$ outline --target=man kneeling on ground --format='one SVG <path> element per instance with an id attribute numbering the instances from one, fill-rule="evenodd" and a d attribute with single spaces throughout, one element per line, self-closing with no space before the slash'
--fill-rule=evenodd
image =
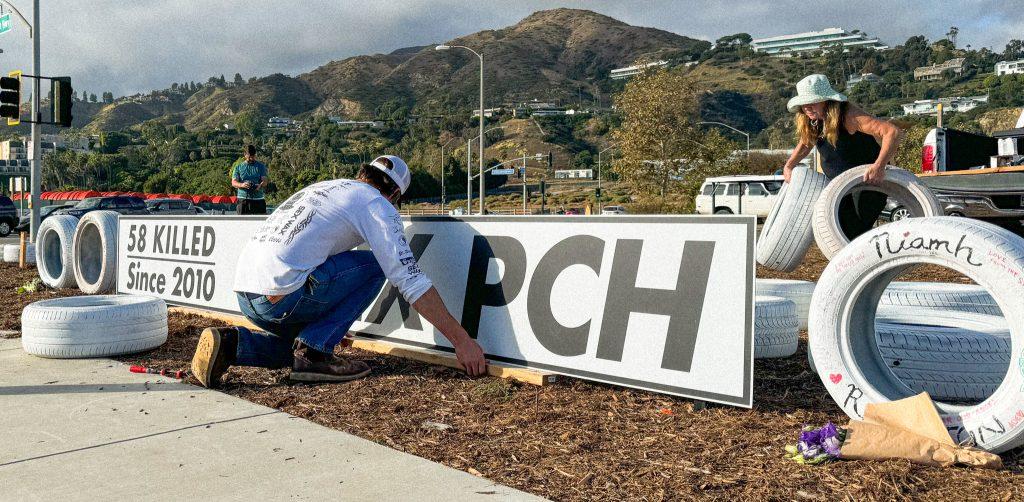
<path id="1" fill-rule="evenodd" d="M 396 208 L 412 180 L 404 160 L 387 154 L 362 167 L 356 180 L 334 180 L 317 183 L 296 193 L 274 211 L 246 244 L 239 258 L 234 286 L 242 313 L 254 324 L 267 332 L 253 331 L 244 327 L 208 328 L 202 332 L 192 363 L 192 373 L 205 387 L 214 387 L 230 365 L 276 368 L 292 367 L 291 380 L 314 382 L 337 382 L 360 378 L 371 372 L 368 364 L 333 354 L 352 324 L 379 293 L 386 277 L 395 284 L 405 299 L 453 344 L 458 361 L 469 375 L 480 375 L 486 370 L 483 351 L 449 312 L 428 277 L 420 270 L 404 235 L 403 223 Z M 370 252 L 352 249 L 367 242 Z"/>

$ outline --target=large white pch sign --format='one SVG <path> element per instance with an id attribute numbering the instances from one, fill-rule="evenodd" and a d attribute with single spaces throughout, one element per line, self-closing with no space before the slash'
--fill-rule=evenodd
<path id="1" fill-rule="evenodd" d="M 752 406 L 754 241 L 755 219 L 747 216 L 605 216 L 583 217 L 546 216 L 542 217 L 405 217 L 406 236 L 422 270 L 431 278 L 452 313 L 479 342 L 491 360 L 610 383 L 745 407 Z M 240 312 L 232 286 L 239 252 L 264 218 L 260 217 L 120 217 L 117 292 L 152 294 L 175 304 L 233 313 Z M 388 283 L 352 330 L 363 336 L 416 347 L 453 351 L 448 341 L 406 303 L 395 287 Z"/>

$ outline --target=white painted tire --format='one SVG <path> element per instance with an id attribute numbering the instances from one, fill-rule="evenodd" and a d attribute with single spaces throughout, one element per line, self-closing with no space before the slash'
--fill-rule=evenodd
<path id="1" fill-rule="evenodd" d="M 806 329 L 811 299 L 815 284 L 808 281 L 777 279 L 755 279 L 755 295 L 780 297 L 793 301 L 796 307 L 796 312 L 799 323 L 799 329 Z"/>
<path id="2" fill-rule="evenodd" d="M 798 322 L 796 310 L 796 306 L 793 301 L 784 298 L 768 296 L 755 296 L 755 313 L 754 326 L 755 340 L 754 355 L 755 359 L 788 357 L 796 353 L 798 341 Z"/>
<path id="3" fill-rule="evenodd" d="M 19 263 L 20 251 L 20 244 L 11 244 L 3 246 L 3 261 L 9 263 Z M 26 263 L 35 263 L 35 245 L 30 243 L 26 243 Z"/>
<path id="4" fill-rule="evenodd" d="M 26 307 L 22 314 L 22 346 L 27 353 L 46 358 L 83 358 L 112 356 L 139 352 L 158 347 L 166 341 L 168 332 L 166 303 L 161 299 L 138 295 L 99 295 L 59 298 L 37 302 Z"/>
<path id="5" fill-rule="evenodd" d="M 999 453 L 1024 444 L 1024 301 L 1024 240 L 1006 230 L 981 221 L 951 216 L 907 219 L 876 228 L 859 237 L 837 254 L 822 273 L 812 298 L 809 325 L 809 346 L 820 378 L 832 398 L 852 418 L 861 419 L 867 403 L 887 402 L 915 395 L 914 391 L 889 371 L 878 348 L 875 333 L 875 310 L 887 284 L 911 267 L 925 263 L 947 267 L 963 274 L 987 290 L 1005 315 L 1010 331 L 1012 351 L 1010 369 L 991 396 L 973 407 L 936 402 L 936 408 L 956 443 L 971 439 L 980 448 Z"/>
<path id="6" fill-rule="evenodd" d="M 68 215 L 57 215 L 46 218 L 40 225 L 36 243 L 37 259 L 36 264 L 39 275 L 43 283 L 52 288 L 71 288 L 76 286 L 73 262 L 72 242 L 78 221 L 76 217 Z"/>
<path id="7" fill-rule="evenodd" d="M 772 208 L 763 225 L 757 244 L 756 258 L 758 263 L 772 269 L 787 272 L 794 270 L 802 261 L 813 240 L 813 233 L 811 225 L 815 203 L 828 181 L 824 175 L 806 167 L 799 166 L 793 169 L 790 182 L 783 185 Z"/>
<path id="8" fill-rule="evenodd" d="M 1009 329 L 1003 317 L 958 312 L 958 316 L 938 317 L 924 317 L 902 310 L 880 309 L 875 325 L 876 343 L 889 370 L 916 392 L 928 392 L 932 398 L 942 401 L 980 401 L 992 394 L 1004 378 L 1010 363 L 1011 348 Z"/>
<path id="9" fill-rule="evenodd" d="M 85 215 L 78 223 L 73 240 L 73 257 L 75 278 L 80 290 L 87 294 L 100 294 L 113 291 L 116 283 L 118 213 L 112 211 L 94 211 Z"/>
<path id="10" fill-rule="evenodd" d="M 886 289 L 880 301 L 880 306 L 898 306 L 945 311 L 952 311 L 1002 316 L 1001 312 L 990 294 L 983 287 L 975 285 L 927 282 L 893 282 Z"/>
<path id="11" fill-rule="evenodd" d="M 863 182 L 863 175 L 869 166 L 863 165 L 848 170 L 835 177 L 822 191 L 814 208 L 813 223 L 813 232 L 815 241 L 822 254 L 829 260 L 841 249 L 848 244 L 849 240 L 839 224 L 838 213 L 840 202 L 847 194 L 863 189 L 881 192 L 898 201 L 916 217 L 944 216 L 943 206 L 927 186 L 912 173 L 903 169 L 891 167 L 885 171 L 885 178 L 880 185 L 868 185 Z"/>

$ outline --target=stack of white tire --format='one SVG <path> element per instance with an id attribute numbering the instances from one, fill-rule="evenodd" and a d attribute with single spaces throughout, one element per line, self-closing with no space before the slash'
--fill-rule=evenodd
<path id="1" fill-rule="evenodd" d="M 41 301 L 27 306 L 22 313 L 22 344 L 25 352 L 42 357 L 59 358 L 103 357 L 139 352 L 159 347 L 166 341 L 168 331 L 166 303 L 161 299 L 138 295 L 101 295 L 115 289 L 116 267 L 118 213 L 110 211 L 93 211 L 79 219 L 69 215 L 55 215 L 44 220 L 38 233 L 36 245 L 37 256 L 36 265 L 42 282 L 51 288 L 78 288 L 89 296 L 68 297 Z"/>
<path id="2" fill-rule="evenodd" d="M 2 246 L 2 258 L 5 263 L 19 263 L 20 257 L 20 252 L 21 248 L 20 244 L 10 244 Z M 26 263 L 35 263 L 35 246 L 31 243 L 26 243 Z"/>
<path id="3" fill-rule="evenodd" d="M 778 296 L 755 296 L 754 336 L 754 359 L 776 358 L 789 357 L 797 351 L 798 343 L 799 322 L 796 304 L 792 301 Z"/>
<path id="4" fill-rule="evenodd" d="M 821 275 L 811 301 L 809 320 L 809 350 L 824 386 L 838 405 L 852 418 L 862 418 L 867 404 L 901 399 L 923 391 L 946 398 L 935 400 L 936 408 L 956 442 L 969 442 L 997 454 L 1024 444 L 1024 351 L 1024 287 L 1024 239 L 996 226 L 981 221 L 950 217 L 911 218 L 873 229 L 839 250 Z M 945 291 L 931 290 L 925 299 L 921 294 L 922 285 L 888 284 L 906 270 L 925 263 L 951 268 L 973 280 L 979 286 L 947 286 Z M 953 300 L 951 295 L 966 295 L 966 304 Z M 911 300 L 923 305 L 906 305 Z"/>

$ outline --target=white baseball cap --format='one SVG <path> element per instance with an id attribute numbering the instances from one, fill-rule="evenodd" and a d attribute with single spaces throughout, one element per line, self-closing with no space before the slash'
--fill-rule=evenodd
<path id="1" fill-rule="evenodd" d="M 382 155 L 373 160 L 370 165 L 386 173 L 396 184 L 404 195 L 411 183 L 411 175 L 407 164 L 399 157 L 392 155 Z"/>

